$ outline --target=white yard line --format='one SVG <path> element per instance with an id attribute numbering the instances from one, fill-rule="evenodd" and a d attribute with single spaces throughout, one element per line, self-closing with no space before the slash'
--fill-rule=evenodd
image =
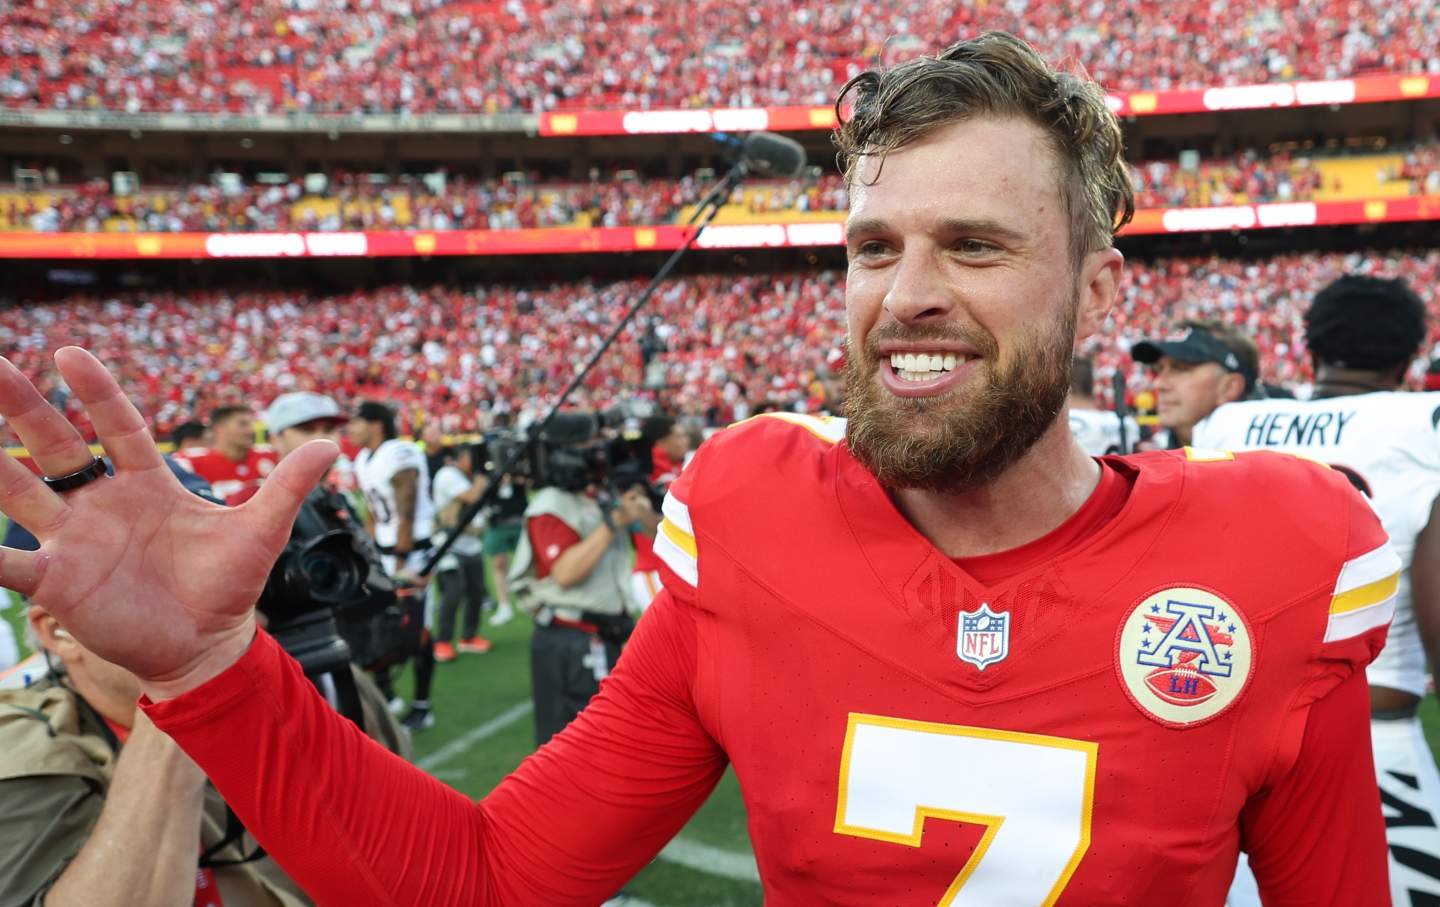
<path id="1" fill-rule="evenodd" d="M 739 881 L 759 882 L 758 867 L 752 854 L 732 851 L 703 844 L 678 836 L 661 851 L 659 858 L 699 872 Z"/>
<path id="2" fill-rule="evenodd" d="M 475 745 L 495 735 L 529 716 L 533 710 L 533 703 L 527 700 L 513 705 L 494 718 L 481 724 L 417 761 L 416 765 L 427 772 L 432 771 L 438 766 L 466 752 Z"/>
<path id="3" fill-rule="evenodd" d="M 658 858 L 698 872 L 739 881 L 759 882 L 758 868 L 753 855 L 710 846 L 678 836 L 662 850 Z M 432 773 L 439 766 L 470 750 L 475 745 L 495 735 L 529 716 L 533 710 L 533 704 L 528 700 L 511 706 L 499 715 L 481 724 L 417 761 L 417 766 Z M 639 901 L 634 907 L 654 907 Z"/>

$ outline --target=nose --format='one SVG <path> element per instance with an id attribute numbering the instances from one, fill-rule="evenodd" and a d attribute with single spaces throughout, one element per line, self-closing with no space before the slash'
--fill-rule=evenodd
<path id="1" fill-rule="evenodd" d="M 895 320 L 906 325 L 919 325 L 942 319 L 950 314 L 954 306 L 954 302 L 942 277 L 938 264 L 933 256 L 918 250 L 903 253 L 893 272 L 894 277 L 884 300 L 884 309 Z"/>

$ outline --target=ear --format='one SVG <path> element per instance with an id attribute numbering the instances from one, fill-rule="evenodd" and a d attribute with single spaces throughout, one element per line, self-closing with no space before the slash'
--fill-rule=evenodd
<path id="1" fill-rule="evenodd" d="M 1221 395 L 1224 402 L 1233 402 L 1242 399 L 1245 393 L 1245 380 L 1242 375 L 1231 372 L 1224 372 L 1221 383 Z"/>
<path id="2" fill-rule="evenodd" d="M 1098 331 L 1116 300 L 1120 283 L 1123 276 L 1124 260 L 1122 253 L 1113 247 L 1093 252 L 1086 256 L 1080 267 L 1079 282 L 1079 310 L 1077 314 L 1077 340 L 1087 338 Z"/>
<path id="3" fill-rule="evenodd" d="M 38 641 L 43 648 L 67 663 L 79 653 L 79 644 L 46 609 L 36 605 L 31 605 L 27 614 L 27 620 Z"/>

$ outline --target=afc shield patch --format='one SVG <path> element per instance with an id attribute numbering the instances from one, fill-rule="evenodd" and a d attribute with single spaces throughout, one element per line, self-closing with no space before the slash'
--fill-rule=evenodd
<path id="1" fill-rule="evenodd" d="M 1008 655 L 1010 628 L 1010 614 L 992 612 L 985 601 L 977 611 L 959 611 L 957 622 L 957 655 L 963 661 L 973 664 L 982 672 L 988 665 L 1003 661 Z"/>
<path id="2" fill-rule="evenodd" d="M 1234 604 L 1206 589 L 1179 586 L 1164 588 L 1143 598 L 1129 613 L 1117 632 L 1116 670 L 1128 696 L 1144 714 L 1170 727 L 1189 727 L 1215 718 L 1236 702 L 1248 684 L 1253 666 L 1253 641 L 1246 622 Z"/>

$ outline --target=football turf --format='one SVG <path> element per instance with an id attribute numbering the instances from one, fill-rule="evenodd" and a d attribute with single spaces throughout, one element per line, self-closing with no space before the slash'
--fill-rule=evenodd
<path id="1" fill-rule="evenodd" d="M 519 615 L 506 626 L 482 630 L 496 644 L 490 653 L 461 655 L 456 661 L 438 666 L 432 695 L 437 717 L 437 726 L 414 737 L 418 763 L 443 781 L 473 797 L 483 796 L 533 748 L 533 727 L 529 710 L 528 621 Z M 727 774 L 720 787 L 669 848 L 625 887 L 637 907 L 720 907 L 724 905 L 759 905 L 762 900 L 745 828 L 745 815 L 733 774 Z M 1440 740 L 1440 709 L 1432 695 L 1425 700 L 1421 714 L 1432 749 Z M 13 626 L 24 652 L 19 609 L 11 606 L 0 613 Z M 395 686 L 402 696 L 411 693 L 411 678 L 402 675 Z"/>

